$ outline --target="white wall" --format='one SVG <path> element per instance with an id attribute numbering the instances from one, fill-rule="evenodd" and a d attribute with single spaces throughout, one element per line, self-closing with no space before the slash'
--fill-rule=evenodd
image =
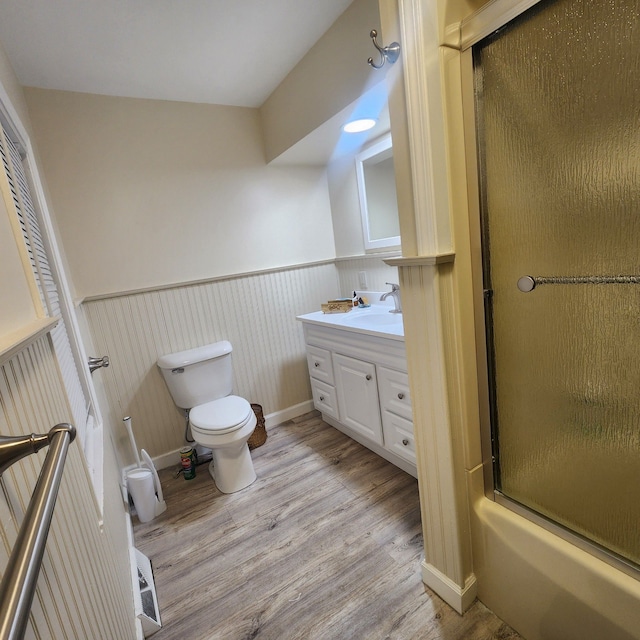
<path id="1" fill-rule="evenodd" d="M 309 167 L 268 167 L 265 162 L 259 119 L 256 109 L 110 97 L 26 88 L 27 101 L 78 297 L 93 296 L 328 259 L 335 255 L 325 169 Z"/>

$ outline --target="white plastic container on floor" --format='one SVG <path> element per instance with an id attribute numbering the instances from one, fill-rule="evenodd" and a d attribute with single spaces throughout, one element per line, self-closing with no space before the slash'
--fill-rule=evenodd
<path id="1" fill-rule="evenodd" d="M 148 522 L 165 511 L 166 507 L 159 478 L 152 460 L 148 453 L 143 448 L 138 455 L 137 447 L 131 426 L 131 418 L 126 416 L 123 420 L 129 436 L 137 464 L 136 468 L 126 473 L 126 482 L 128 493 L 132 498 L 140 522 Z"/>
<path id="2" fill-rule="evenodd" d="M 147 522 L 153 519 L 157 514 L 157 509 L 158 499 L 155 492 L 155 487 L 154 478 L 151 470 L 144 468 L 137 468 L 127 472 L 127 485 L 129 493 L 131 496 L 140 522 Z"/>

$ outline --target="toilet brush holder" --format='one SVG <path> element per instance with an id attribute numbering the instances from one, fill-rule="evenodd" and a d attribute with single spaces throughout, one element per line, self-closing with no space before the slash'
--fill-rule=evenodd
<path id="1" fill-rule="evenodd" d="M 139 519 L 142 523 L 151 521 L 156 516 L 158 499 L 155 492 L 155 485 L 153 475 L 149 469 L 141 468 L 137 468 L 127 473 L 127 485 L 129 493 L 131 496 Z"/>

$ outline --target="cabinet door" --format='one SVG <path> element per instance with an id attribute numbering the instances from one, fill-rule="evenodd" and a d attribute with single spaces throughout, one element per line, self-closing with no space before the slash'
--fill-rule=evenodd
<path id="1" fill-rule="evenodd" d="M 406 373 L 379 366 L 377 369 L 380 400 L 381 409 L 390 411 L 408 420 L 412 420 L 412 415 L 411 400 L 409 390 L 408 375 Z"/>
<path id="2" fill-rule="evenodd" d="M 314 406 L 319 411 L 337 420 L 339 419 L 338 407 L 335 388 L 311 377 L 311 384 Z"/>
<path id="3" fill-rule="evenodd" d="M 382 444 L 382 433 L 375 365 L 339 354 L 334 354 L 333 358 L 340 419 L 343 424 L 378 444 Z"/>

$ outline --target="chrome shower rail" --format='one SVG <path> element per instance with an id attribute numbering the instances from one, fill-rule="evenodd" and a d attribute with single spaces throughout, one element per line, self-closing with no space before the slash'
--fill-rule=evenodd
<path id="1" fill-rule="evenodd" d="M 563 285 L 582 284 L 640 284 L 640 276 L 636 275 L 604 276 L 532 276 L 526 275 L 518 279 L 517 284 L 518 289 L 523 292 L 529 292 L 539 285 L 559 284 Z"/>
<path id="2" fill-rule="evenodd" d="M 50 447 L 41 470 L 0 585 L 0 640 L 17 640 L 23 638 L 27 624 L 60 483 L 69 445 L 76 437 L 76 428 L 66 422 L 53 427 L 48 434 L 19 437 L 0 437 L 0 474 L 15 462 L 49 444 Z"/>

